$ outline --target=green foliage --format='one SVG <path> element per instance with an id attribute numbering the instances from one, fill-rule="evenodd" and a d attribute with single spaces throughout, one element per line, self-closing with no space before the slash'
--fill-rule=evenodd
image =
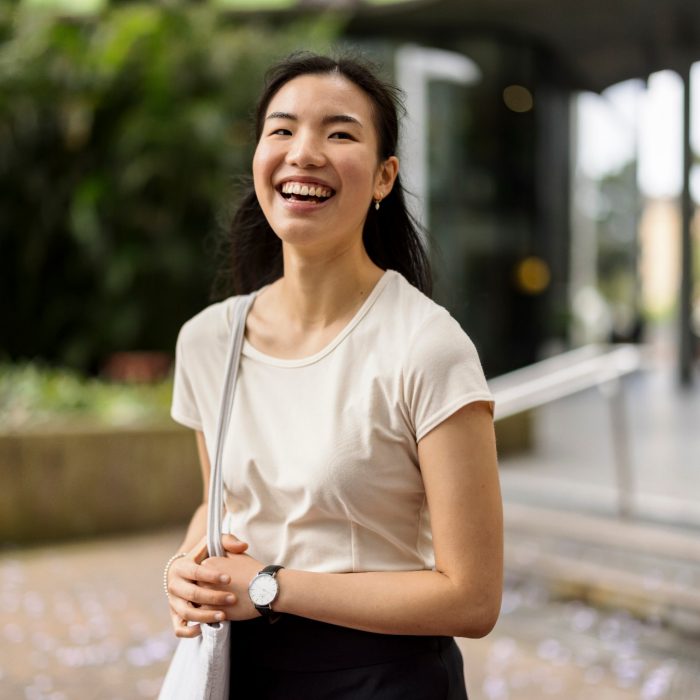
<path id="1" fill-rule="evenodd" d="M 116 426 L 147 422 L 154 423 L 167 421 L 173 383 L 169 380 L 149 385 L 112 384 L 94 379 L 89 379 L 71 371 L 45 368 L 31 364 L 19 365 L 0 365 L 0 431 L 40 427 L 47 424 L 56 425 L 86 424 Z"/>
<path id="2" fill-rule="evenodd" d="M 121 350 L 171 350 L 180 324 L 205 304 L 213 266 L 211 241 L 234 197 L 233 181 L 248 171 L 253 148 L 249 118 L 265 70 L 273 60 L 295 49 L 324 49 L 336 30 L 334 23 L 316 19 L 278 30 L 262 24 L 240 25 L 207 4 L 185 7 L 130 3 L 116 6 L 88 21 L 69 20 L 36 10 L 0 8 L 0 311 L 0 350 L 9 360 L 38 357 L 76 368 L 94 370 L 110 352 Z"/>

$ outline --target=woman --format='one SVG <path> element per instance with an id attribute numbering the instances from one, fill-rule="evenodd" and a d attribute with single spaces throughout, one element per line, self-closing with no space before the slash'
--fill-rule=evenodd
<path id="1" fill-rule="evenodd" d="M 359 62 L 304 54 L 291 56 L 272 70 L 258 106 L 253 171 L 254 190 L 244 200 L 232 224 L 234 247 L 231 276 L 238 293 L 259 289 L 249 314 L 224 463 L 225 498 L 231 536 L 226 538 L 227 558 L 204 558 L 205 504 L 195 514 L 182 547 L 165 571 L 175 633 L 182 638 L 200 633 L 195 623 L 232 619 L 232 696 L 281 699 L 346 698 L 466 698 L 461 658 L 453 636 L 481 637 L 493 629 L 500 606 L 502 579 L 502 518 L 492 417 L 492 402 L 474 346 L 448 313 L 429 299 L 430 275 L 420 238 L 405 208 L 396 153 L 398 129 L 396 93 Z M 212 305 L 185 324 L 179 338 L 172 416 L 195 430 L 206 490 L 230 326 L 230 300 Z"/>

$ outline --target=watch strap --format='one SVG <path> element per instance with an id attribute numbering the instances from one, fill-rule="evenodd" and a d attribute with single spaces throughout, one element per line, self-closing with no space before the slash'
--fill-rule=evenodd
<path id="1" fill-rule="evenodd" d="M 258 612 L 271 623 L 275 622 L 279 619 L 280 615 L 272 610 L 271 603 L 267 605 L 259 605 L 255 604 L 255 607 Z M 278 571 L 284 567 L 280 565 L 268 565 L 258 572 L 258 575 L 263 574 L 271 575 L 274 579 Z"/>

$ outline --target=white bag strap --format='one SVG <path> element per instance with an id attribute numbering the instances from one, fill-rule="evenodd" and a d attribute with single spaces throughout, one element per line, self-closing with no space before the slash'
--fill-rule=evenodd
<path id="1" fill-rule="evenodd" d="M 233 304 L 231 327 L 231 334 L 228 352 L 227 365 L 217 431 L 215 458 L 210 475 L 208 507 L 207 545 L 209 556 L 226 556 L 221 542 L 222 534 L 222 519 L 224 511 L 222 473 L 222 463 L 224 447 L 230 421 L 234 394 L 245 330 L 245 324 L 248 312 L 256 295 L 252 294 L 236 297 Z"/>

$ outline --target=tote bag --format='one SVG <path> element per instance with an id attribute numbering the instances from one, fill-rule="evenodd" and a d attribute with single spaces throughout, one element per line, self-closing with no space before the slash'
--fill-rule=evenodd
<path id="1" fill-rule="evenodd" d="M 230 622 L 224 622 L 200 625 L 201 635 L 194 638 L 180 639 L 160 691 L 159 700 L 228 700 L 230 683 Z M 231 338 L 227 361 L 226 374 L 219 418 L 214 465 L 210 476 L 207 527 L 207 547 L 209 556 L 226 556 L 221 542 L 223 509 L 222 462 L 223 449 L 230 420 L 233 398 L 244 335 L 246 317 L 255 294 L 235 298 L 233 305 Z"/>

